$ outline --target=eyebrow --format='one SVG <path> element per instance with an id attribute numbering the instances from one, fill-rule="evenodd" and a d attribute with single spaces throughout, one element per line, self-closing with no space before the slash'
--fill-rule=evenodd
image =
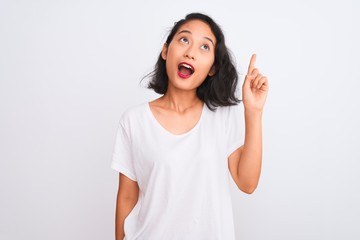
<path id="1" fill-rule="evenodd" d="M 184 30 L 180 31 L 177 35 L 183 33 L 187 33 L 192 34 L 192 32 L 188 30 Z M 214 47 L 215 45 L 212 39 L 208 37 L 205 36 L 204 38 L 211 42 Z"/>

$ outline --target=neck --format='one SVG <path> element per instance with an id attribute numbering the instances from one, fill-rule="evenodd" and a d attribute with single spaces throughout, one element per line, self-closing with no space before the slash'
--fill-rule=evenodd
<path id="1" fill-rule="evenodd" d="M 197 91 L 178 91 L 174 89 L 169 88 L 162 98 L 163 102 L 163 104 L 167 107 L 179 112 L 182 112 L 189 108 L 195 107 L 197 105 L 202 105 L 202 101 L 197 97 L 196 92 Z"/>

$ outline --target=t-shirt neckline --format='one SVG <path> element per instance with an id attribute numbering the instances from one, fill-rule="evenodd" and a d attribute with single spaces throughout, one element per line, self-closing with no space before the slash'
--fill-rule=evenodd
<path id="1" fill-rule="evenodd" d="M 204 114 L 206 110 L 206 106 L 207 107 L 205 103 L 203 103 L 201 114 L 199 119 L 193 128 L 192 128 L 186 132 L 181 134 L 176 134 L 171 132 L 161 125 L 154 115 L 150 107 L 150 102 L 146 102 L 146 107 L 147 111 L 150 116 L 151 121 L 155 123 L 153 124 L 162 131 L 166 133 L 168 135 L 175 137 L 183 137 L 189 135 L 197 130 L 201 124 L 203 117 L 204 119 Z"/>

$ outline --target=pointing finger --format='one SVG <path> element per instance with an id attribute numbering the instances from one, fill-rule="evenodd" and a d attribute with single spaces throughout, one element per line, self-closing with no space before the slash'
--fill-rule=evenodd
<path id="1" fill-rule="evenodd" d="M 256 58 L 256 54 L 253 54 L 251 58 L 250 63 L 248 69 L 248 73 L 246 74 L 251 74 L 253 70 L 255 67 Z"/>

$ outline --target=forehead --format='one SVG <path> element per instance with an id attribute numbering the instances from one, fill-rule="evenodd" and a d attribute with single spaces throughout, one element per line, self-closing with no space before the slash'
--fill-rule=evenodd
<path id="1" fill-rule="evenodd" d="M 206 22 L 199 20 L 190 20 L 182 25 L 178 30 L 177 33 L 182 32 L 180 31 L 186 30 L 190 31 L 192 35 L 196 35 L 200 37 L 207 37 L 211 39 L 215 44 L 216 38 L 212 31 L 210 27 Z"/>

